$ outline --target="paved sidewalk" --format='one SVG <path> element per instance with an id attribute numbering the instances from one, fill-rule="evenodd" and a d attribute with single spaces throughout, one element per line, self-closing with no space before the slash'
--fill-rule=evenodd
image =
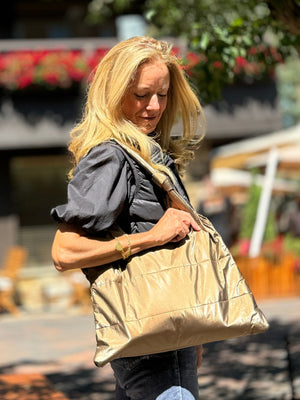
<path id="1" fill-rule="evenodd" d="M 260 301 L 258 302 L 271 323 L 271 329 L 263 334 L 205 345 L 205 353 L 199 376 L 200 398 L 207 400 L 269 400 L 300 400 L 300 298 Z M 17 318 L 4 314 L 0 314 L 0 381 L 3 375 L 15 375 L 15 376 L 40 374 L 51 384 L 54 390 L 73 400 L 114 400 L 114 379 L 110 367 L 96 368 L 92 362 L 95 346 L 93 318 L 90 314 L 80 314 L 75 310 L 71 313 L 62 312 L 37 315 L 23 315 Z M 2 391 L 0 400 L 6 400 Z M 45 397 L 34 397 L 39 400 Z"/>

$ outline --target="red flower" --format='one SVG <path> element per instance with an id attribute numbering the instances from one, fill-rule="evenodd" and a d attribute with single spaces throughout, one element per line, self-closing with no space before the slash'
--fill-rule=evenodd
<path id="1" fill-rule="evenodd" d="M 43 77 L 45 81 L 46 82 L 51 85 L 55 85 L 59 83 L 59 76 L 57 72 L 53 72 L 49 71 L 44 74 L 43 73 Z"/>
<path id="2" fill-rule="evenodd" d="M 241 56 L 237 56 L 235 60 L 237 65 L 241 67 L 245 67 L 247 63 L 247 60 Z"/>
<path id="3" fill-rule="evenodd" d="M 186 69 L 188 70 L 193 68 L 196 65 L 202 61 L 201 57 L 200 55 L 193 52 L 188 52 L 185 56 L 185 60 L 186 60 L 184 64 L 185 68 Z"/>
<path id="4" fill-rule="evenodd" d="M 217 69 L 221 69 L 225 66 L 224 65 L 223 63 L 219 61 L 215 61 L 213 64 L 214 68 Z"/>
<path id="5" fill-rule="evenodd" d="M 34 78 L 32 69 L 26 73 L 20 76 L 18 80 L 18 89 L 22 89 L 31 85 L 32 85 Z"/>
<path id="6" fill-rule="evenodd" d="M 284 250 L 284 239 L 283 235 L 279 235 L 274 239 L 273 244 L 273 250 L 279 254 L 282 254 Z"/>
<path id="7" fill-rule="evenodd" d="M 172 54 L 176 56 L 179 56 L 180 52 L 180 49 L 177 47 L 173 47 L 172 50 Z"/>
<path id="8" fill-rule="evenodd" d="M 43 85 L 66 88 L 77 82 L 91 80 L 97 66 L 109 48 L 100 48 L 92 51 L 60 49 L 52 50 L 27 50 L 12 52 L 0 53 L 0 86 L 13 90 L 19 90 L 31 85 Z M 245 58 L 240 56 L 236 58 L 233 70 L 234 74 L 238 76 L 249 76 L 259 78 L 264 75 L 270 74 L 274 73 L 274 67 L 278 62 L 282 62 L 283 58 L 276 48 L 269 48 L 263 45 L 250 48 Z M 189 51 L 181 61 L 181 68 L 185 70 L 187 74 L 192 75 L 195 67 L 199 68 L 199 72 L 203 66 L 207 63 L 208 59 L 206 55 L 202 53 L 197 53 Z M 213 73 L 213 69 L 221 71 L 225 65 L 220 61 L 216 60 L 211 62 L 208 66 L 211 73 Z M 174 54 L 179 57 L 179 51 L 175 47 Z"/>
<path id="9" fill-rule="evenodd" d="M 256 47 L 252 46 L 249 51 L 249 54 L 254 55 L 258 54 L 256 53 L 258 52 Z"/>
<path id="10" fill-rule="evenodd" d="M 236 65 L 233 66 L 233 71 L 235 75 L 237 75 L 241 73 L 242 69 L 240 66 Z"/>
<path id="11" fill-rule="evenodd" d="M 0 85 L 12 90 L 21 89 L 31 85 L 36 85 L 45 84 L 49 86 L 65 88 L 71 86 L 73 82 L 78 82 L 87 79 L 91 71 L 99 62 L 108 49 L 98 49 L 90 54 L 80 50 L 67 50 L 61 49 L 59 50 L 49 50 L 27 51 L 27 50 L 15 52 L 0 53 Z"/>
<path id="12" fill-rule="evenodd" d="M 250 247 L 250 240 L 248 239 L 241 239 L 239 243 L 239 254 L 243 256 L 244 256 L 248 255 Z"/>

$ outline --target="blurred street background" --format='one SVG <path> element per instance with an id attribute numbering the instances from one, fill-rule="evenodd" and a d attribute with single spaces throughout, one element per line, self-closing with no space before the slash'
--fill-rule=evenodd
<path id="1" fill-rule="evenodd" d="M 233 1 L 211 0 L 12 0 L 3 2 L 0 17 L 0 351 L 0 399 L 112 399 L 114 383 L 110 368 L 96 369 L 92 362 L 94 348 L 93 323 L 87 282 L 80 271 L 59 274 L 52 265 L 51 246 L 56 227 L 50 216 L 51 208 L 66 201 L 67 174 L 70 166 L 67 148 L 71 129 L 81 116 L 87 89 L 95 68 L 105 53 L 120 40 L 139 35 L 148 35 L 164 39 L 173 45 L 173 49 L 202 103 L 206 120 L 206 133 L 187 170 L 184 180 L 192 202 L 197 211 L 209 217 L 230 249 L 256 298 L 271 319 L 271 329 L 263 335 L 208 345 L 199 375 L 199 386 L 204 399 L 299 399 L 300 201 L 300 0 Z M 181 125 L 175 124 L 172 134 L 176 137 L 181 136 Z"/>

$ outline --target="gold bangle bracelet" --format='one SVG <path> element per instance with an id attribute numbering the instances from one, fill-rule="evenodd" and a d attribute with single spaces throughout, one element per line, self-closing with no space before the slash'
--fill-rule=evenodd
<path id="1" fill-rule="evenodd" d="M 131 254 L 131 242 L 129 237 L 126 233 L 124 236 L 126 236 L 128 243 L 128 248 L 126 252 L 118 238 L 117 240 L 117 244 L 116 242 L 115 250 L 119 252 L 124 260 L 128 258 Z"/>
<path id="2" fill-rule="evenodd" d="M 128 246 L 126 258 L 130 257 L 131 253 L 131 243 L 130 238 L 126 233 L 125 235 L 126 237 L 128 242 Z"/>

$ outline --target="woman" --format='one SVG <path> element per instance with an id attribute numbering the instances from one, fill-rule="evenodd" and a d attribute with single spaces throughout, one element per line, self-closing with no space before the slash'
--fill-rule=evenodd
<path id="1" fill-rule="evenodd" d="M 188 200 L 178 173 L 183 171 L 184 163 L 193 154 L 185 148 L 195 137 L 202 111 L 199 101 L 188 84 L 177 60 L 166 43 L 145 37 L 137 37 L 120 43 L 110 50 L 100 63 L 90 86 L 84 115 L 81 122 L 72 131 L 72 141 L 69 148 L 74 158 L 75 164 L 68 187 L 68 203 L 52 210 L 52 215 L 59 223 L 52 250 L 55 267 L 60 271 L 76 268 L 84 268 L 88 277 L 89 268 L 104 265 L 152 247 L 182 240 L 188 233 L 190 229 L 199 230 L 198 225 L 189 213 L 171 208 L 167 209 L 165 194 L 155 186 L 144 171 L 134 160 L 130 162 L 122 149 L 113 139 L 126 143 L 157 169 L 164 170 L 171 169 L 175 176 L 175 187 Z M 197 349 L 192 348 L 142 357 L 121 358 L 110 362 L 116 378 L 116 399 L 198 399 L 197 368 Z M 179 113 L 183 119 L 183 139 L 175 141 L 171 137 L 171 129 Z M 107 241 L 101 240 L 101 233 L 117 225 L 125 232 L 120 238 Z M 198 348 L 198 362 L 201 357 L 201 348 Z"/>

